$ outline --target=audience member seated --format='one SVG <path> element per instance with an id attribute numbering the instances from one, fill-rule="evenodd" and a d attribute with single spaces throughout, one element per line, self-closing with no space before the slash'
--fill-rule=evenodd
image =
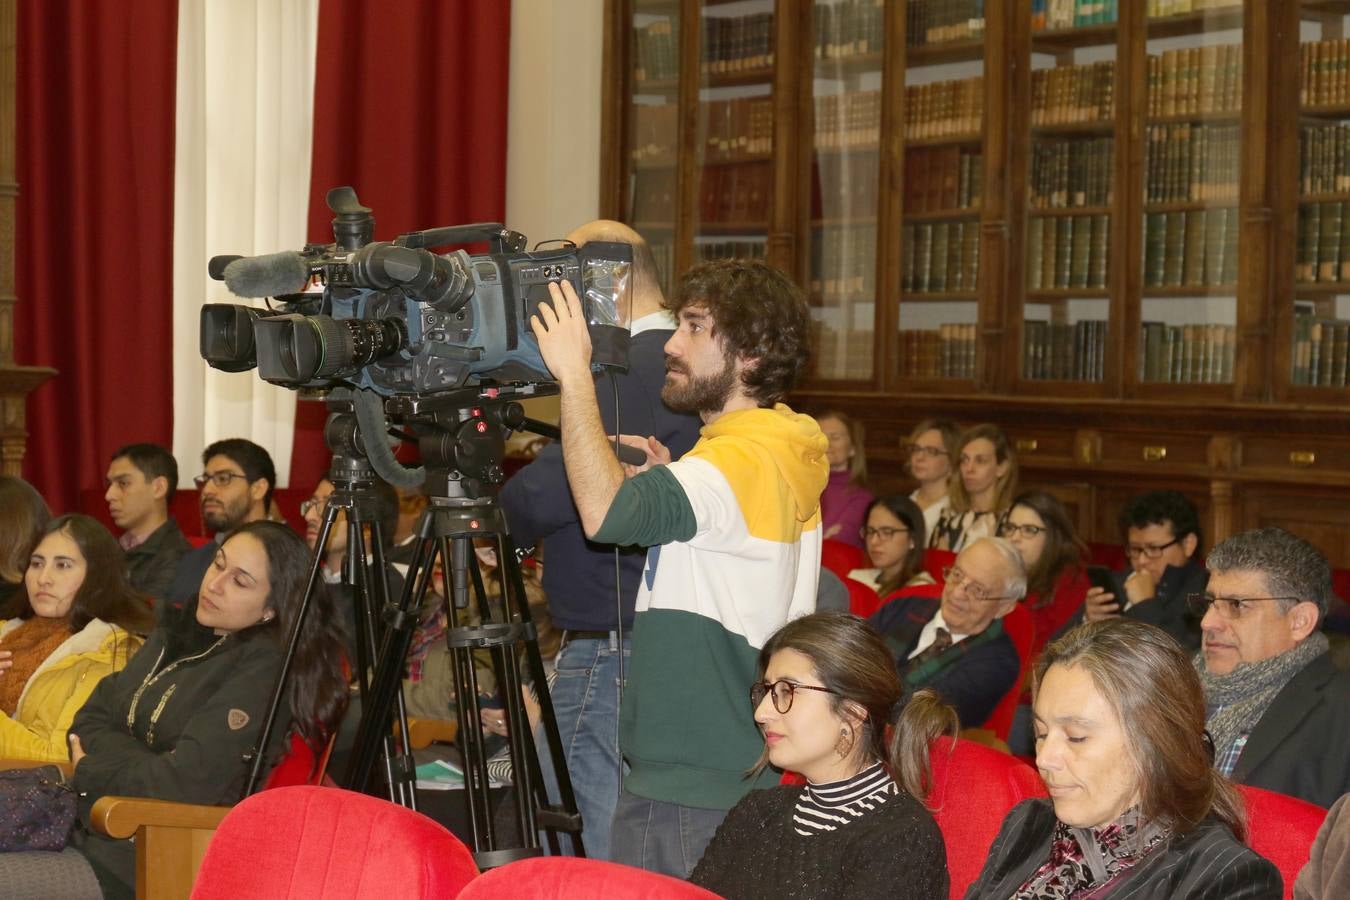
<path id="1" fill-rule="evenodd" d="M 750 687 L 750 703 L 766 744 L 755 771 L 770 765 L 804 775 L 806 784 L 752 791 L 731 809 L 690 877 L 693 882 L 728 898 L 794 897 L 809 898 L 945 897 L 949 888 L 946 858 L 940 830 L 920 799 L 928 792 L 928 742 L 955 727 L 953 712 L 928 691 L 915 695 L 895 722 L 903 691 L 884 643 L 866 623 L 851 615 L 830 612 L 799 617 L 770 637 L 758 654 L 758 682 Z"/>
<path id="2" fill-rule="evenodd" d="M 195 599 L 203 578 L 213 562 L 220 543 L 226 535 L 244 523 L 267 520 L 276 481 L 275 467 L 267 451 L 253 442 L 243 439 L 226 439 L 209 445 L 203 453 L 204 472 L 193 479 L 200 491 L 199 501 L 203 523 L 208 530 L 215 533 L 215 541 L 193 549 L 181 558 L 166 597 L 167 603 L 158 605 L 161 611 L 169 606 L 180 608 Z"/>
<path id="3" fill-rule="evenodd" d="M 1017 463 L 1006 435 L 994 424 L 981 424 L 970 428 L 961 437 L 957 472 L 950 480 L 949 508 L 943 513 L 929 535 L 928 547 L 958 552 L 978 538 L 997 536 L 999 523 L 1009 508 L 1017 486 Z"/>
<path id="4" fill-rule="evenodd" d="M 127 583 L 121 548 L 101 524 L 85 515 L 67 515 L 50 522 L 32 552 L 22 588 L 6 603 L 0 636 L 0 757 L 63 763 L 69 759 L 67 736 L 70 723 L 103 677 L 123 668 L 142 643 L 140 637 L 154 625 L 154 617 L 145 597 Z"/>
<path id="5" fill-rule="evenodd" d="M 906 586 L 934 583 L 934 579 L 923 569 L 925 538 L 923 513 L 915 503 L 906 496 L 897 494 L 874 499 L 867 508 L 865 522 L 861 534 L 873 568 L 853 570 L 848 576 L 870 587 L 883 599 Z"/>
<path id="6" fill-rule="evenodd" d="M 169 515 L 169 506 L 177 489 L 178 471 L 176 460 L 168 450 L 151 442 L 123 446 L 113 454 L 106 477 L 107 487 L 105 495 L 112 521 L 124 532 L 118 541 L 125 552 L 131 586 L 152 598 L 165 599 L 180 559 L 192 549 L 176 522 Z"/>
<path id="7" fill-rule="evenodd" d="M 1318 833 L 1310 854 L 1310 859 L 1300 872 L 1293 887 L 1293 900 L 1340 900 L 1350 895 L 1350 793 L 1335 802 Z"/>
<path id="8" fill-rule="evenodd" d="M 820 497 L 822 538 L 842 541 L 858 547 L 865 546 L 860 534 L 873 494 L 866 488 L 867 472 L 864 442 L 865 436 L 862 422 L 834 410 L 816 416 L 816 421 L 828 440 L 827 457 L 830 469 L 828 484 Z"/>
<path id="9" fill-rule="evenodd" d="M 1196 658 L 1209 711 L 1206 727 L 1214 741 L 1216 769 L 1234 781 L 1301 798 L 1327 808 L 1350 787 L 1350 673 L 1337 671 L 1331 660 L 1326 636 L 1318 629 L 1332 593 L 1328 559 L 1311 544 L 1277 527 L 1240 533 L 1215 547 L 1209 558 L 1210 572 L 1208 590 L 1195 598 L 1203 632 L 1202 652 Z"/>
<path id="10" fill-rule="evenodd" d="M 906 462 L 906 469 L 919 485 L 909 496 L 923 510 L 926 535 L 932 535 L 942 514 L 946 512 L 950 503 L 949 491 L 953 461 L 959 456 L 961 430 L 955 423 L 944 419 L 926 419 L 919 422 L 902 447 Z"/>
<path id="11" fill-rule="evenodd" d="M 29 554 L 51 518 L 49 508 L 34 488 L 21 478 L 0 474 L 0 606 L 6 603 L 21 589 L 29 563 Z"/>
<path id="12" fill-rule="evenodd" d="M 1212 767 L 1204 727 L 1205 706 L 1199 680 L 1184 651 L 1165 632 L 1144 623 L 1118 619 L 1081 625 L 1047 647 L 1034 670 L 1036 762 L 1051 798 L 1021 802 L 1006 818 L 979 878 L 966 894 L 966 900 L 1055 897 L 1240 898 L 1279 900 L 1283 893 L 1278 868 L 1245 846 L 1246 824 L 1238 792 Z"/>
<path id="13" fill-rule="evenodd" d="M 238 527 L 215 549 L 216 557 L 193 598 L 181 609 L 170 610 L 126 669 L 101 681 L 71 726 L 70 749 L 81 820 L 87 825 L 90 808 L 103 795 L 125 795 L 199 804 L 231 804 L 240 799 L 282 662 L 284 646 L 305 592 L 311 556 L 302 539 L 286 525 L 259 521 Z M 342 670 L 342 633 L 327 591 L 320 584 L 301 631 L 279 715 L 265 757 L 274 761 L 294 730 L 320 756 L 347 705 L 348 689 Z M 133 896 L 135 850 L 131 843 L 87 834 L 82 845 L 108 897 Z"/>
<path id="14" fill-rule="evenodd" d="M 980 538 L 965 548 L 947 570 L 941 598 L 901 595 L 883 606 L 869 621 L 885 639 L 907 690 L 931 687 L 956 709 L 963 727 L 978 727 L 987 719 L 1001 698 L 1013 687 L 1020 672 L 1020 661 L 1015 646 L 999 620 L 1025 595 L 1026 577 L 1021 558 L 1009 542 L 1000 538 Z"/>
<path id="15" fill-rule="evenodd" d="M 1204 592 L 1208 573 L 1199 558 L 1202 541 L 1198 511 L 1184 496 L 1174 491 L 1151 491 L 1138 496 L 1120 513 L 1119 524 L 1132 570 L 1117 576 L 1118 589 L 1109 593 L 1096 586 L 1088 589 L 1082 611 L 1069 621 L 1071 626 L 1083 621 L 1098 621 L 1120 615 L 1162 627 L 1189 651 L 1198 650 L 1200 645 L 1199 619 L 1189 608 L 1187 598 L 1192 594 Z M 1120 596 L 1126 599 L 1122 610 Z"/>

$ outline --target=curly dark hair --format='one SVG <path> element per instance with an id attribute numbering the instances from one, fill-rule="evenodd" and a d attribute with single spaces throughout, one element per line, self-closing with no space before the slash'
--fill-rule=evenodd
<path id="1" fill-rule="evenodd" d="M 1154 490 L 1136 496 L 1120 513 L 1118 523 L 1122 540 L 1128 540 L 1128 531 L 1131 527 L 1141 529 L 1153 525 L 1171 525 L 1174 537 L 1180 540 L 1193 533 L 1196 538 L 1196 554 L 1203 549 L 1203 538 L 1198 511 L 1191 501 L 1179 492 L 1170 490 Z"/>
<path id="2" fill-rule="evenodd" d="M 728 357 L 735 355 L 750 363 L 740 376 L 747 393 L 762 407 L 772 406 L 792 389 L 801 373 L 805 370 L 809 354 L 809 314 L 804 294 L 783 271 L 757 260 L 728 259 L 705 262 L 690 269 L 681 279 L 666 307 L 677 316 L 687 306 L 705 307 L 712 318 L 714 335 L 720 339 Z"/>

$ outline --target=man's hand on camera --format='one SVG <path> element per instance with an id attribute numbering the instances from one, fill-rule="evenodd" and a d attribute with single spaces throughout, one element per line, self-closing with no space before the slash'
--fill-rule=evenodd
<path id="1" fill-rule="evenodd" d="M 569 384 L 590 384 L 592 380 L 590 371 L 591 349 L 590 337 L 581 302 L 569 281 L 548 283 L 551 301 L 540 303 L 537 314 L 531 317 L 531 326 L 539 345 L 541 356 L 552 374 L 565 389 Z"/>

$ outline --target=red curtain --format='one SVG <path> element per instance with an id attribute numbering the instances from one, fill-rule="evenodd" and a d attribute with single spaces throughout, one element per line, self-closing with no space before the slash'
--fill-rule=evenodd
<path id="1" fill-rule="evenodd" d="M 122 443 L 151 440 L 168 446 L 172 439 L 172 238 L 177 0 L 21 0 L 18 13 L 17 171 L 18 175 L 16 353 L 19 363 L 54 366 L 60 373 L 32 396 L 28 408 L 29 439 L 24 471 L 55 511 L 75 510 L 80 489 L 101 485 L 109 456 Z"/>
<path id="2" fill-rule="evenodd" d="M 509 55 L 510 3 L 503 0 L 425 0 L 395 4 L 349 0 L 323 0 L 320 9 L 315 101 L 309 239 L 332 242 L 331 213 L 324 202 L 327 191 L 334 186 L 353 185 L 364 205 L 374 210 L 377 240 L 387 240 L 407 231 L 479 221 L 501 221 L 504 217 Z M 327 469 L 329 457 L 321 436 L 325 412 L 320 403 L 300 403 L 290 483 L 297 488 L 314 484 Z"/>

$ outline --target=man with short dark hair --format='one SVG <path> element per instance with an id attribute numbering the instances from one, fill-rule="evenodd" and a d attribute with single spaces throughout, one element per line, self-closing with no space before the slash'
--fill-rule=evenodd
<path id="1" fill-rule="evenodd" d="M 111 518 L 123 532 L 119 541 L 127 556 L 129 580 L 135 588 L 158 600 L 165 597 L 181 558 L 191 550 L 191 546 L 167 511 L 177 487 L 178 471 L 176 460 L 167 449 L 152 443 L 140 443 L 123 446 L 112 455 L 106 477 L 107 488 L 105 496 Z"/>
<path id="2" fill-rule="evenodd" d="M 236 438 L 218 441 L 207 447 L 202 456 L 205 470 L 193 479 L 200 491 L 199 501 L 203 522 L 215 535 L 215 541 L 194 549 L 182 557 L 167 593 L 168 606 L 181 607 L 198 593 L 202 578 L 215 557 L 218 545 L 229 531 L 247 522 L 266 520 L 276 481 L 275 467 L 267 451 L 251 441 Z"/>
<path id="3" fill-rule="evenodd" d="M 560 386 L 562 449 L 567 478 L 583 529 L 595 542 L 649 547 L 634 616 L 632 666 L 620 710 L 620 747 L 629 765 L 610 834 L 613 860 L 686 878 L 729 809 L 750 790 L 777 782 L 771 771 L 747 777 L 764 745 L 745 693 L 757 673 L 758 648 L 786 621 L 814 610 L 820 561 L 820 495 L 827 481 L 826 440 L 813 418 L 795 413 L 781 402 L 807 362 L 809 315 L 803 294 L 783 273 L 759 261 L 723 260 L 698 265 L 684 276 L 669 304 L 678 326 L 664 347 L 667 368 L 661 397 L 672 410 L 697 413 L 704 423 L 698 443 L 677 462 L 658 439 L 623 436 L 624 442 L 645 450 L 646 464 L 624 470 L 607 443 L 590 367 L 590 339 L 581 302 L 568 283 L 549 285 L 553 303 L 542 303 L 531 323 L 545 361 Z"/>
<path id="4" fill-rule="evenodd" d="M 1096 586 L 1088 590 L 1083 608 L 1064 628 L 1069 628 L 1085 619 L 1091 621 L 1122 615 L 1159 626 L 1189 650 L 1199 649 L 1200 641 L 1199 619 L 1187 606 L 1187 596 L 1204 590 L 1209 574 L 1197 559 L 1203 542 L 1198 512 L 1192 503 L 1177 491 L 1148 491 L 1134 498 L 1120 514 L 1119 523 L 1131 569 L 1116 576 L 1117 590 L 1109 593 Z"/>
<path id="5" fill-rule="evenodd" d="M 1271 527 L 1241 533 L 1217 545 L 1209 557 L 1209 588 L 1192 601 L 1202 612 L 1203 646 L 1195 661 L 1204 687 L 1208 711 L 1206 729 L 1215 743 L 1215 767 L 1234 781 L 1291 795 L 1328 807 L 1350 788 L 1350 673 L 1338 671 L 1330 659 L 1328 638 L 1318 630 L 1332 595 L 1330 564 L 1317 548 L 1283 529 Z"/>

